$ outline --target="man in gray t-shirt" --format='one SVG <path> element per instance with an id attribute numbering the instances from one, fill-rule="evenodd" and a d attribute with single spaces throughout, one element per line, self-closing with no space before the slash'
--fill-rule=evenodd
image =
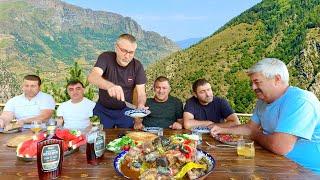
<path id="1" fill-rule="evenodd" d="M 124 101 L 132 102 L 134 88 L 136 88 L 137 94 L 137 107 L 141 109 L 145 108 L 146 96 L 145 90 L 146 76 L 142 64 L 133 57 L 137 47 L 136 38 L 129 34 L 121 34 L 119 37 L 115 45 L 115 52 L 104 52 L 99 56 L 95 66 L 88 77 L 89 82 L 99 87 L 99 99 L 93 111 L 94 115 L 98 115 L 105 128 L 121 127 L 122 128 L 130 128 L 134 126 L 134 128 L 142 128 L 142 121 L 138 119 L 133 120 L 131 117 L 124 116 L 125 111 L 130 110 L 125 105 Z"/>

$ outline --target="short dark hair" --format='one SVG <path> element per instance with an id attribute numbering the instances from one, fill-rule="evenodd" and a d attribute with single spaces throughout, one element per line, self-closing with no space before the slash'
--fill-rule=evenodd
<path id="1" fill-rule="evenodd" d="M 209 82 L 205 79 L 199 79 L 197 80 L 193 83 L 192 88 L 193 92 L 196 92 L 198 87 L 201 86 L 206 85 L 204 84 L 209 84 Z"/>
<path id="2" fill-rule="evenodd" d="M 160 76 L 156 78 L 154 82 L 154 87 L 155 85 L 155 83 L 158 82 L 163 82 L 167 81 L 170 86 L 170 84 L 169 79 L 167 77 L 163 76 Z"/>
<path id="3" fill-rule="evenodd" d="M 84 87 L 83 83 L 79 80 L 71 80 L 67 82 L 67 84 L 66 88 L 71 85 L 81 84 L 82 87 L 84 88 Z"/>
<path id="4" fill-rule="evenodd" d="M 39 76 L 35 75 L 26 75 L 26 77 L 25 75 L 23 79 L 25 80 L 36 81 L 37 81 L 39 86 L 41 85 L 41 80 Z"/>
<path id="5" fill-rule="evenodd" d="M 129 34 L 124 33 L 126 34 L 122 34 L 118 37 L 118 41 L 122 39 L 128 40 L 128 41 L 132 43 L 136 43 L 136 39 L 133 35 Z"/>

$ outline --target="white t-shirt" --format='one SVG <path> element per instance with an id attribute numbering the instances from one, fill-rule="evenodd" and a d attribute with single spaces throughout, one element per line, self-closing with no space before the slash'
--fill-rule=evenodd
<path id="1" fill-rule="evenodd" d="M 9 100 L 6 104 L 3 111 L 6 111 L 13 112 L 15 117 L 17 120 L 22 119 L 34 117 L 40 115 L 41 111 L 42 110 L 49 109 L 54 110 L 55 108 L 55 102 L 52 96 L 48 94 L 44 93 L 40 91 L 37 95 L 30 100 L 27 99 L 24 94 L 19 95 L 14 97 L 10 99 Z"/>
<path id="2" fill-rule="evenodd" d="M 84 97 L 82 101 L 78 103 L 72 103 L 71 100 L 65 102 L 60 105 L 57 110 L 57 116 L 59 117 L 63 117 L 64 121 L 64 127 L 70 129 L 85 129 L 90 123 L 90 119 L 89 119 L 93 114 L 93 109 L 95 106 L 95 102 L 92 101 Z"/>

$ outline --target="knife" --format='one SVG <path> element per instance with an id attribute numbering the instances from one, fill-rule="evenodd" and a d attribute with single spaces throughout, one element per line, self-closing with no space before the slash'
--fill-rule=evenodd
<path id="1" fill-rule="evenodd" d="M 137 107 L 133 104 L 126 101 L 124 101 L 126 106 L 132 109 L 136 109 Z"/>

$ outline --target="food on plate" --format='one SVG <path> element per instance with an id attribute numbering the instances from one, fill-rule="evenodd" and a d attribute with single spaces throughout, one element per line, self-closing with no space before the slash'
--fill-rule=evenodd
<path id="1" fill-rule="evenodd" d="M 120 168 L 123 175 L 133 179 L 179 179 L 183 178 L 190 179 L 196 179 L 208 173 L 210 162 L 202 156 L 198 156 L 196 147 L 197 143 L 193 135 L 182 134 L 184 135 L 174 135 L 169 138 L 162 136 L 157 137 L 152 141 L 148 141 L 131 148 L 124 157 L 121 163 Z"/>
<path id="2" fill-rule="evenodd" d="M 76 149 L 82 145 L 86 144 L 86 140 L 84 136 L 76 130 L 62 129 L 57 129 L 55 133 L 58 138 L 63 139 L 63 148 L 64 152 L 72 151 Z M 42 132 L 37 135 L 32 136 L 32 139 L 27 140 L 19 144 L 16 151 L 18 157 L 23 158 L 36 158 L 37 152 L 37 143 L 42 140 L 47 136 L 47 134 L 43 132 Z"/>
<path id="3" fill-rule="evenodd" d="M 237 144 L 237 141 L 241 138 L 243 137 L 239 135 L 227 134 L 219 134 L 221 135 L 217 135 L 215 138 L 219 141 L 227 144 L 231 144 L 233 145 Z"/>
<path id="4" fill-rule="evenodd" d="M 7 141 L 6 145 L 9 147 L 16 147 L 21 143 L 29 139 L 32 139 L 32 134 L 22 134 L 24 135 L 19 135 L 12 138 Z"/>
<path id="5" fill-rule="evenodd" d="M 23 126 L 17 123 L 9 123 L 9 124 L 5 126 L 3 132 L 6 132 L 18 129 L 21 129 L 22 127 Z"/>
<path id="6" fill-rule="evenodd" d="M 157 139 L 157 135 L 147 132 L 140 132 L 136 131 L 138 132 L 130 132 L 125 135 L 129 137 L 133 140 L 136 141 L 146 142 L 144 141 L 151 141 L 155 139 L 156 137 Z"/>
<path id="7" fill-rule="evenodd" d="M 135 146 L 138 142 L 131 139 L 131 138 L 127 136 L 123 136 L 120 138 L 115 139 L 107 144 L 106 147 L 107 150 L 117 153 L 119 153 L 124 150 L 129 150 L 130 148 Z"/>

